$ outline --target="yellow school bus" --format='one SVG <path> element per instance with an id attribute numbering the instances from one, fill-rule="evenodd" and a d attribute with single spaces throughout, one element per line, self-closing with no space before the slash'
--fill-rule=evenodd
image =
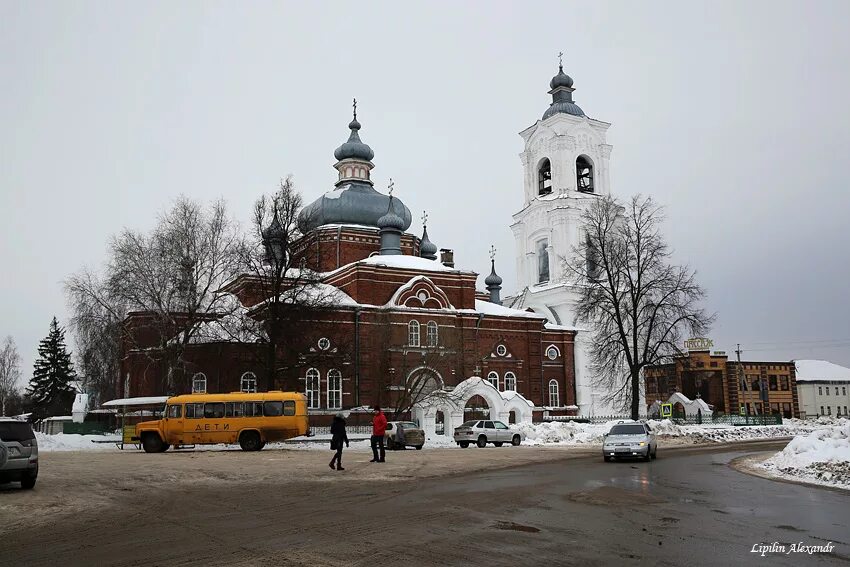
<path id="1" fill-rule="evenodd" d="M 294 392 L 271 391 L 261 393 L 196 394 L 175 396 L 167 400 L 163 418 L 159 420 L 142 422 L 136 426 L 135 436 L 147 453 L 163 452 L 173 445 L 226 444 L 238 443 L 244 451 L 259 451 L 269 442 L 280 441 L 308 433 L 307 399 L 303 394 Z"/>

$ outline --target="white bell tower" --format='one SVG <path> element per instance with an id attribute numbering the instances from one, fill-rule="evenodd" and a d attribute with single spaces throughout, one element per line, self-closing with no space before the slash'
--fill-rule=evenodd
<path id="1" fill-rule="evenodd" d="M 574 246 L 584 237 L 580 224 L 582 211 L 593 199 L 610 194 L 609 161 L 612 148 L 606 141 L 606 133 L 611 124 L 587 117 L 581 108 L 572 101 L 573 81 L 559 64 L 559 72 L 550 82 L 552 102 L 540 120 L 520 133 L 525 143 L 524 151 L 520 155 L 524 170 L 523 205 L 521 210 L 513 215 L 512 230 L 515 236 L 518 291 L 516 295 L 505 299 L 504 304 L 515 308 L 530 309 L 547 317 L 551 324 L 573 327 L 577 293 L 562 265 L 561 259 L 570 255 Z M 588 333 L 579 332 L 575 349 L 577 401 L 580 415 L 612 415 L 614 410 L 602 404 L 603 393 L 595 391 L 587 364 L 586 345 Z"/>

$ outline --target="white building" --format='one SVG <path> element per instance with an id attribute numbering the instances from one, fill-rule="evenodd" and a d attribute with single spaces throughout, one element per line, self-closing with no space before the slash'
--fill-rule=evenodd
<path id="1" fill-rule="evenodd" d="M 801 417 L 811 417 L 824 415 L 839 416 L 850 416 L 848 412 L 850 405 L 850 368 L 843 367 L 823 360 L 795 360 L 796 379 Z"/>
<path id="2" fill-rule="evenodd" d="M 601 195 L 610 195 L 609 159 L 613 147 L 607 143 L 606 132 L 611 124 L 590 118 L 572 101 L 573 81 L 559 66 L 559 72 L 550 82 L 552 102 L 540 120 L 520 133 L 525 143 L 524 151 L 520 155 L 524 170 L 523 208 L 513 216 L 514 222 L 511 227 L 515 237 L 518 293 L 505 299 L 505 305 L 519 309 L 528 309 L 546 316 L 551 324 L 571 326 L 575 324 L 575 307 L 579 294 L 565 272 L 562 261 L 584 237 L 580 224 L 581 215 L 591 201 Z M 621 412 L 604 403 L 605 392 L 594 386 L 588 363 L 587 349 L 588 333 L 579 331 L 575 352 L 576 396 L 580 415 L 610 415 Z"/>

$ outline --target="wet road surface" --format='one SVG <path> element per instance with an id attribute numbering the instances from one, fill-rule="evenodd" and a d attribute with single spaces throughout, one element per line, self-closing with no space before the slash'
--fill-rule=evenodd
<path id="1" fill-rule="evenodd" d="M 757 451 L 782 448 L 782 443 L 772 442 L 733 448 L 659 450 L 658 461 L 603 463 L 600 455 L 419 481 L 390 482 L 295 481 L 283 488 L 268 481 L 188 485 L 180 490 L 130 491 L 124 506 L 57 522 L 48 529 L 15 528 L 0 535 L 0 565 L 362 565 L 371 567 L 397 565 L 610 565 L 615 563 L 655 565 L 739 565 L 745 563 L 780 565 L 850 565 L 850 494 L 768 480 L 741 473 L 727 465 L 734 458 Z M 750 552 L 754 545 L 773 544 L 835 545 L 831 554 L 772 553 L 765 557 Z"/>

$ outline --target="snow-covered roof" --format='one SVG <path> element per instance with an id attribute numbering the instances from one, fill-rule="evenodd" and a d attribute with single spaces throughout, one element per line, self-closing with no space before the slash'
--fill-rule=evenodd
<path id="1" fill-rule="evenodd" d="M 521 317 L 545 320 L 545 316 L 532 312 L 514 309 L 486 301 L 475 299 L 475 310 L 486 315 L 510 317 Z"/>
<path id="2" fill-rule="evenodd" d="M 442 272 L 459 272 L 466 271 L 448 267 L 438 261 L 428 259 L 416 256 L 402 255 L 375 255 L 356 262 L 357 264 L 366 265 L 384 266 L 388 267 L 421 271 Z"/>
<path id="3" fill-rule="evenodd" d="M 800 382 L 813 381 L 850 381 L 850 369 L 824 360 L 795 360 L 796 372 L 796 380 Z"/>
<path id="4" fill-rule="evenodd" d="M 102 404 L 103 407 L 130 406 L 152 405 L 159 404 L 163 404 L 168 400 L 168 396 L 154 396 L 152 397 L 139 397 L 111 400 Z"/>

